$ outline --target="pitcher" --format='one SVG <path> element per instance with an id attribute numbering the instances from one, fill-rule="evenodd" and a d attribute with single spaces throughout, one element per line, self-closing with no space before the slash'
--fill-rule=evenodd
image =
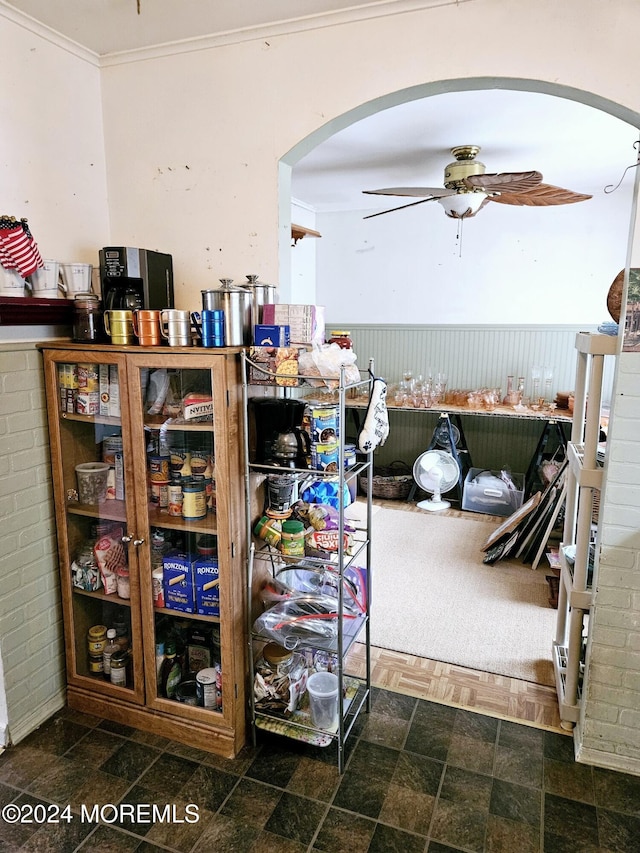
<path id="1" fill-rule="evenodd" d="M 161 323 L 161 312 L 158 310 L 146 310 L 138 309 L 133 312 L 133 327 L 134 333 L 138 339 L 138 343 L 142 346 L 158 346 L 162 344 Z"/>
<path id="2" fill-rule="evenodd" d="M 191 316 L 189 311 L 174 309 L 166 309 L 161 312 L 161 334 L 168 342 L 170 346 L 192 346 L 191 325 Z"/>
<path id="3" fill-rule="evenodd" d="M 108 310 L 104 312 L 104 324 L 106 333 L 111 339 L 111 343 L 118 345 L 130 345 L 134 343 L 133 312 L 129 310 Z"/>

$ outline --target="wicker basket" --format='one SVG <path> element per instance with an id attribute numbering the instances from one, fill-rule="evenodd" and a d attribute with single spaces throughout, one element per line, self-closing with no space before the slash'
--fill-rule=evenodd
<path id="1" fill-rule="evenodd" d="M 375 469 L 372 482 L 372 496 L 379 498 L 404 500 L 409 496 L 413 483 L 413 478 L 410 467 L 405 463 L 399 460 L 393 462 L 388 466 Z M 365 472 L 358 477 L 361 491 L 366 494 L 367 486 L 367 476 Z"/>

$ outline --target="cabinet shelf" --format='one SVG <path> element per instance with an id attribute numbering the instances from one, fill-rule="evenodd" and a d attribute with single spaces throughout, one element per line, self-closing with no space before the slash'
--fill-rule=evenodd
<path id="1" fill-rule="evenodd" d="M 206 534 L 217 534 L 217 522 L 215 513 L 208 513 L 207 516 L 195 521 L 186 520 L 179 516 L 175 516 L 169 515 L 167 511 L 162 511 L 157 506 L 149 504 L 148 514 L 150 526 L 179 531 L 187 531 Z"/>
<path id="2" fill-rule="evenodd" d="M 126 520 L 126 505 L 124 501 L 110 500 L 99 504 L 83 504 L 72 502 L 68 502 L 66 507 L 68 514 L 95 518 L 124 523 Z"/>
<path id="3" fill-rule="evenodd" d="M 167 615 L 176 618 L 183 619 L 187 619 L 191 621 L 199 621 L 219 624 L 221 620 L 219 616 L 214 616 L 190 612 L 180 611 L 175 609 L 154 607 L 154 613 Z"/>
<path id="4" fill-rule="evenodd" d="M 122 423 L 120 418 L 96 415 L 86 415 L 64 412 L 60 412 L 60 418 L 64 421 L 69 421 L 88 424 L 89 425 L 99 424 L 108 426 L 121 427 Z"/>
<path id="5" fill-rule="evenodd" d="M 106 603 L 127 607 L 131 607 L 131 600 L 120 598 L 116 593 L 106 594 L 101 590 L 93 591 L 81 589 L 80 587 L 73 587 L 73 594 L 83 596 Z"/>
<path id="6" fill-rule="evenodd" d="M 60 340 L 42 343 L 58 543 L 67 681 L 66 699 L 70 708 L 122 723 L 231 759 L 245 746 L 247 732 L 244 721 L 247 662 L 244 573 L 246 542 L 239 524 L 244 505 L 242 446 L 240 348 L 222 348 L 212 351 L 189 348 L 149 348 L 96 345 L 80 346 Z M 182 454 L 186 449 L 212 455 L 215 447 L 217 509 L 196 520 L 171 515 L 150 498 L 152 457 L 161 452 Z M 67 500 L 77 484 L 76 465 L 109 457 L 104 442 L 115 433 L 122 438 L 124 500 L 106 500 L 92 505 Z M 161 642 L 185 649 L 180 680 L 191 678 L 191 670 L 215 667 L 221 678 L 211 680 L 206 699 L 198 706 L 157 696 L 157 652 Z M 76 364 L 91 364 L 99 376 L 109 375 L 109 391 L 120 400 L 119 418 L 61 411 L 61 389 Z M 130 600 L 73 586 L 72 561 L 96 545 L 103 528 L 112 541 L 106 559 L 113 567 L 128 566 L 131 579 Z M 100 667 L 101 633 L 91 630 L 103 625 L 126 637 L 129 650 L 125 687 L 93 674 Z M 177 407 L 156 417 L 147 413 L 153 391 L 147 379 L 155 369 L 168 373 Z M 180 422 L 193 391 L 213 401 L 213 415 L 205 420 Z M 208 561 L 195 565 L 202 534 L 215 535 L 217 542 L 217 566 Z M 162 586 L 168 604 L 207 611 L 207 615 L 155 606 Z M 199 501 L 194 516 L 204 510 Z M 162 565 L 161 576 L 151 571 Z"/>

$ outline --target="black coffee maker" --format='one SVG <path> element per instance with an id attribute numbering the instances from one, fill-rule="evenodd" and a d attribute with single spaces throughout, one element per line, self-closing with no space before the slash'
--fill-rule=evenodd
<path id="1" fill-rule="evenodd" d="M 259 398 L 251 401 L 255 417 L 256 439 L 256 463 L 289 468 L 308 468 L 310 452 L 310 440 L 307 432 L 303 430 L 302 423 L 305 406 L 304 401 L 289 399 Z"/>

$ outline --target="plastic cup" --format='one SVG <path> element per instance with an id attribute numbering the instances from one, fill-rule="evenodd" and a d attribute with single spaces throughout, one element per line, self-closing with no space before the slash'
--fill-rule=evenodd
<path id="1" fill-rule="evenodd" d="M 308 678 L 307 687 L 309 698 L 311 720 L 314 727 L 322 729 L 333 729 L 338 723 L 338 701 L 339 681 L 337 676 L 333 673 L 323 671 L 314 673 Z"/>
<path id="2" fill-rule="evenodd" d="M 78 487 L 78 494 L 80 503 L 85 504 L 96 504 L 106 499 L 109 465 L 101 462 L 89 462 L 76 465 L 76 472 Z"/>

